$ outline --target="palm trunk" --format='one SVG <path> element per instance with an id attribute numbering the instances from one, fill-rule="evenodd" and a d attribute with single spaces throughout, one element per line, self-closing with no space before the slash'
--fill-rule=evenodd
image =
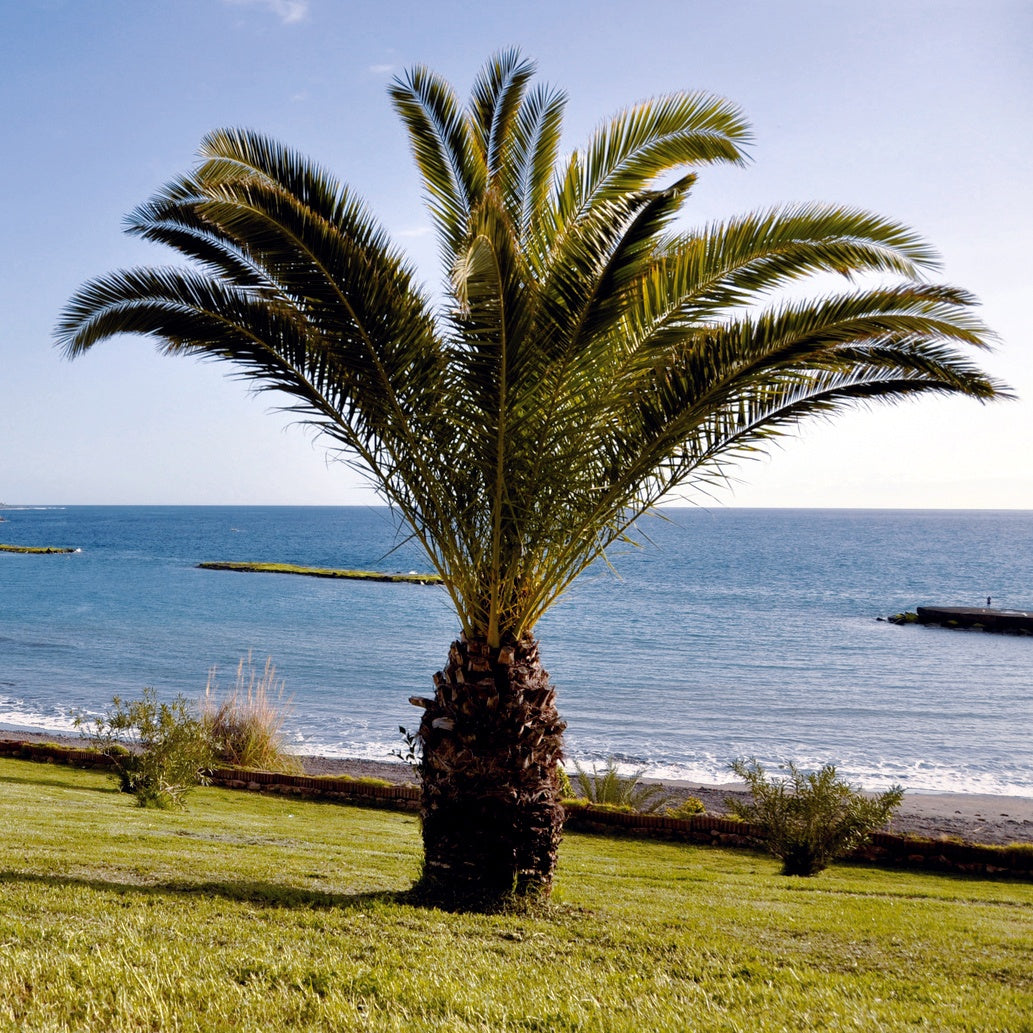
<path id="1" fill-rule="evenodd" d="M 426 899 L 452 907 L 491 909 L 521 898 L 546 897 L 550 892 L 564 815 L 558 796 L 557 763 L 561 759 L 564 724 L 555 708 L 555 692 L 539 660 L 537 641 L 528 636 L 520 642 L 492 650 L 483 639 L 468 641 L 465 636 L 452 644 L 445 670 L 435 675 L 436 692 L 433 700 L 412 700 L 425 708 L 419 734 L 421 740 L 422 824 L 426 866 L 418 890 Z"/>

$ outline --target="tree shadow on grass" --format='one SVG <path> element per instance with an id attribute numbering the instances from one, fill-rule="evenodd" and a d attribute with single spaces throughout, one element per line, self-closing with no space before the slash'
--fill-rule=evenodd
<path id="1" fill-rule="evenodd" d="M 0 778 L 0 784 L 12 784 L 36 787 L 46 787 L 62 789 L 77 792 L 112 794 L 117 794 L 121 791 L 114 782 L 110 781 L 103 784 L 93 785 L 86 784 L 56 777 L 26 777 L 5 775 Z M 110 775 L 105 770 L 104 775 Z"/>
<path id="2" fill-rule="evenodd" d="M 45 875 L 8 869 L 0 871 L 0 885 L 15 883 L 52 887 L 60 890 L 83 889 L 149 899 L 164 898 L 183 904 L 199 897 L 220 899 L 271 909 L 308 910 L 361 910 L 377 904 L 404 906 L 451 913 L 472 911 L 483 914 L 483 909 L 428 898 L 418 883 L 406 889 L 335 893 L 255 880 L 233 880 L 198 882 L 174 879 L 151 883 L 138 883 L 70 875 Z M 543 901 L 524 901 L 486 910 L 493 912 L 526 915 L 565 921 L 574 916 L 592 914 L 591 910 L 576 906 Z"/>
<path id="3" fill-rule="evenodd" d="M 0 884 L 19 883 L 65 889 L 88 889 L 100 892 L 149 898 L 162 897 L 177 898 L 182 902 L 199 897 L 215 898 L 267 908 L 316 909 L 349 909 L 366 907 L 374 903 L 407 905 L 419 903 L 411 889 L 337 893 L 255 880 L 233 880 L 198 882 L 176 879 L 150 883 L 138 883 L 70 875 L 45 875 L 8 869 L 0 871 Z"/>

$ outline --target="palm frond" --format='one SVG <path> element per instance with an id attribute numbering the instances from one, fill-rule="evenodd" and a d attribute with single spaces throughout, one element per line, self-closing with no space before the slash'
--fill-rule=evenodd
<path id="1" fill-rule="evenodd" d="M 744 147 L 750 140 L 748 127 L 739 110 L 727 101 L 701 92 L 669 94 L 625 109 L 595 132 L 584 149 L 575 152 L 568 163 L 558 201 L 562 222 L 566 223 L 592 205 L 650 187 L 658 177 L 673 170 L 718 162 L 745 163 Z"/>
<path id="2" fill-rule="evenodd" d="M 511 159 L 503 177 L 506 202 L 521 239 L 532 255 L 536 250 L 529 242 L 539 234 L 547 199 L 552 188 L 562 129 L 562 118 L 566 100 L 565 95 L 541 85 L 533 91 L 521 107 L 514 124 L 509 154 Z"/>
<path id="3" fill-rule="evenodd" d="M 443 262 L 448 266 L 465 241 L 471 208 L 486 186 L 488 172 L 483 153 L 477 149 L 470 125 L 452 88 L 443 80 L 421 65 L 394 81 L 390 92 L 395 108 L 408 130 L 414 159 L 421 172 L 430 210 L 437 228 Z"/>
<path id="4" fill-rule="evenodd" d="M 512 49 L 493 56 L 475 79 L 470 107 L 470 123 L 490 181 L 509 166 L 513 122 L 518 115 L 525 89 L 534 72 L 535 63 L 521 58 L 518 50 Z"/>

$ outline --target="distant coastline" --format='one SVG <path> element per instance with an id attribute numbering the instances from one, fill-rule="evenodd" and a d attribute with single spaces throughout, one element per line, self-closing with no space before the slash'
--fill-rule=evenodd
<path id="1" fill-rule="evenodd" d="M 323 578 L 381 582 L 388 583 L 403 583 L 424 585 L 442 583 L 438 574 L 419 573 L 412 571 L 405 573 L 388 573 L 365 570 L 356 570 L 309 567 L 280 563 L 233 562 L 222 561 L 207 561 L 196 564 L 199 569 L 224 571 L 285 574 Z"/>
<path id="2" fill-rule="evenodd" d="M 7 544 L 0 543 L 0 552 L 16 553 L 23 554 L 68 554 L 77 552 L 77 548 L 71 547 L 36 546 L 27 546 Z"/>

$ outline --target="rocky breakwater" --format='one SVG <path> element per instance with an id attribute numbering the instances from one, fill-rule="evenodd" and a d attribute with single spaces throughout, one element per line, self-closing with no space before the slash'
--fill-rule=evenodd
<path id="1" fill-rule="evenodd" d="M 952 629 L 973 630 L 1026 635 L 1033 635 L 1033 611 L 995 609 L 988 607 L 963 607 L 921 606 L 915 611 L 905 611 L 877 620 L 899 625 L 914 624 Z"/>

